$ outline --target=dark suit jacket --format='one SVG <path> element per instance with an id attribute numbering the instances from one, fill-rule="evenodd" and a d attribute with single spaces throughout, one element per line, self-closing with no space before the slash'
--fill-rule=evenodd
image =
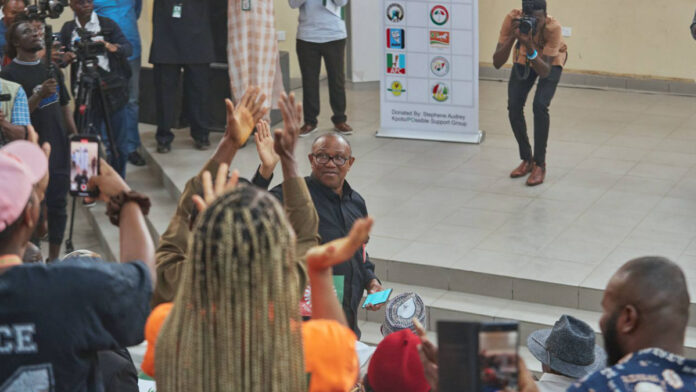
<path id="1" fill-rule="evenodd" d="M 153 11 L 153 37 L 149 59 L 149 63 L 172 64 L 207 64 L 214 61 L 214 54 L 210 12 L 210 0 L 154 0 Z M 181 18 L 172 17 L 175 4 L 182 4 Z"/>
<path id="2" fill-rule="evenodd" d="M 127 60 L 132 53 L 132 46 L 119 27 L 113 20 L 100 16 L 98 18 L 105 41 L 111 43 L 119 45 L 119 49 L 114 53 L 107 52 L 111 73 L 117 73 L 127 80 L 132 75 Z M 68 48 L 72 48 L 72 34 L 76 27 L 76 23 L 74 19 L 65 23 L 60 32 L 60 43 Z M 75 86 L 77 82 L 77 71 L 80 65 L 77 61 L 71 64 L 71 91 L 75 92 Z"/>

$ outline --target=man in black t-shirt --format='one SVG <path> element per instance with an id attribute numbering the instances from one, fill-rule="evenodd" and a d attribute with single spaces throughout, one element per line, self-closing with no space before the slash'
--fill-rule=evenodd
<path id="1" fill-rule="evenodd" d="M 101 161 L 101 174 L 93 178 L 93 185 L 98 186 L 101 199 L 120 206 L 115 214 L 118 218 L 121 263 L 96 262 L 89 258 L 78 258 L 51 264 L 23 264 L 21 257 L 39 221 L 39 205 L 46 189 L 48 171 L 46 155 L 34 144 L 26 141 L 14 141 L 0 149 L 0 184 L 13 184 L 0 194 L 0 391 L 42 391 L 51 392 L 74 391 L 104 391 L 104 385 L 98 359 L 99 351 L 114 350 L 140 343 L 144 337 L 144 326 L 150 310 L 149 303 L 155 281 L 154 247 L 138 202 L 126 184 L 109 165 Z"/>
<path id="2" fill-rule="evenodd" d="M 8 45 L 6 54 L 14 60 L 4 67 L 0 77 L 20 84 L 27 93 L 32 123 L 39 135 L 39 143 L 47 142 L 53 147 L 49 163 L 50 179 L 46 200 L 49 235 L 49 260 L 54 260 L 59 257 L 67 220 L 67 193 L 69 189 L 69 151 L 68 132 L 73 134 L 77 133 L 69 107 L 70 98 L 60 71 L 55 71 L 55 78 L 51 77 L 48 67 L 39 58 L 38 53 L 43 47 L 43 42 L 38 31 L 30 21 L 19 20 L 8 29 Z"/>

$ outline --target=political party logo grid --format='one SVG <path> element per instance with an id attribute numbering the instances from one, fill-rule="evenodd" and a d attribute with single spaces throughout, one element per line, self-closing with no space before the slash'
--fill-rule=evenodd
<path id="1" fill-rule="evenodd" d="M 449 89 L 447 85 L 444 83 L 440 82 L 435 84 L 434 84 L 432 88 L 432 96 L 435 101 L 440 102 L 446 102 L 449 97 Z"/>
<path id="2" fill-rule="evenodd" d="M 430 34 L 430 45 L 433 47 L 439 47 L 443 48 L 445 47 L 449 47 L 450 43 L 450 31 L 437 31 L 431 30 L 429 36 Z"/>
<path id="3" fill-rule="evenodd" d="M 406 92 L 406 90 L 401 82 L 397 80 L 393 80 L 387 89 L 387 91 L 391 92 L 393 96 L 398 97 L 402 95 L 402 93 Z"/>
<path id="4" fill-rule="evenodd" d="M 389 74 L 397 74 L 406 75 L 406 54 L 387 53 L 387 67 L 386 72 Z"/>
<path id="5" fill-rule="evenodd" d="M 447 23 L 449 19 L 449 13 L 446 7 L 442 5 L 435 5 L 430 12 L 430 19 L 436 26 L 441 26 Z"/>
<path id="6" fill-rule="evenodd" d="M 397 28 L 389 28 L 386 33 L 387 35 L 387 47 L 391 49 L 405 49 L 405 30 Z"/>
<path id="7" fill-rule="evenodd" d="M 441 77 L 446 76 L 449 72 L 449 62 L 446 58 L 441 56 L 437 56 L 431 60 L 430 68 L 432 73 L 436 76 Z"/>
<path id="8" fill-rule="evenodd" d="M 398 23 L 402 21 L 404 17 L 404 9 L 402 5 L 398 3 L 391 3 L 387 8 L 386 12 L 386 16 L 389 21 L 393 23 Z"/>

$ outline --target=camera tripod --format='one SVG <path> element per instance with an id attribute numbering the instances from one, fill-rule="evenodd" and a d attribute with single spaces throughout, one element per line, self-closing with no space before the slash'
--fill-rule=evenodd
<path id="1" fill-rule="evenodd" d="M 99 110 L 92 105 L 98 105 L 102 112 L 96 111 L 103 116 L 108 142 L 112 166 L 119 158 L 119 153 L 116 147 L 111 124 L 109 107 L 103 89 L 103 82 L 98 71 L 97 59 L 93 57 L 88 57 L 82 56 L 78 52 L 78 60 L 80 64 L 81 73 L 78 79 L 78 89 L 75 98 L 75 123 L 80 134 L 93 134 L 100 135 L 101 121 L 97 122 L 97 116 L 95 116 L 95 110 Z M 69 233 L 65 243 L 66 253 L 74 252 L 74 246 L 72 242 L 75 210 L 77 197 L 73 196 L 70 218 Z"/>

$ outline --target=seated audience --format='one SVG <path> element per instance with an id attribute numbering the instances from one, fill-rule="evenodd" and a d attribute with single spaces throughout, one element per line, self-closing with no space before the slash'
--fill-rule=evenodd
<path id="1" fill-rule="evenodd" d="M 102 161 L 100 175 L 92 179 L 91 187 L 98 186 L 101 200 L 108 201 L 111 221 L 119 226 L 121 263 L 96 263 L 89 259 L 79 258 L 52 264 L 23 264 L 21 258 L 37 224 L 40 204 L 48 182 L 48 157 L 36 144 L 16 140 L 0 149 L 0 184 L 14 184 L 0 192 L 0 312 L 0 329 L 5 337 L 0 352 L 0 382 L 10 390 L 96 391 L 102 389 L 102 381 L 98 366 L 98 352 L 131 346 L 141 342 L 154 280 L 154 248 L 142 212 L 147 209 L 147 198 L 132 191 L 112 168 Z"/>
<path id="2" fill-rule="evenodd" d="M 148 336 L 156 336 L 154 367 L 150 362 L 151 354 L 146 355 L 145 370 L 153 370 L 158 387 L 168 390 L 215 389 L 219 384 L 231 390 L 306 390 L 305 369 L 309 372 L 310 391 L 347 391 L 357 380 L 357 360 L 354 334 L 344 326 L 348 323 L 333 292 L 331 267 L 356 251 L 366 240 L 372 220 L 358 221 L 349 236 L 317 247 L 317 217 L 304 181 L 299 177 L 294 152 L 299 130 L 301 109 L 292 96 L 280 98 L 286 128 L 285 132 L 276 131 L 275 150 L 281 158 L 286 196 L 284 212 L 270 195 L 257 188 L 246 185 L 236 186 L 236 171 L 226 187 L 228 164 L 221 164 L 214 186 L 209 171 L 202 174 L 204 197 L 194 195 L 194 202 L 201 213 L 194 230 L 190 258 L 183 264 L 182 279 L 170 314 L 163 323 L 159 334 L 151 330 L 164 319 L 165 305 L 158 307 L 148 328 Z M 299 326 L 299 296 L 304 280 L 302 255 L 313 245 L 305 257 L 314 290 L 315 320 Z M 222 279 L 217 283 L 198 273 L 201 268 Z M 198 352 L 195 366 L 187 360 L 189 352 Z M 302 338 L 311 344 L 298 351 Z M 203 369 L 218 369 L 205 378 Z M 190 331 L 207 331 L 202 336 Z M 208 246 L 216 248 L 210 253 Z"/>
<path id="3" fill-rule="evenodd" d="M 611 278 L 604 292 L 602 303 L 603 312 L 600 324 L 608 357 L 609 368 L 596 372 L 570 387 L 569 392 L 582 391 L 696 391 L 696 360 L 684 358 L 684 340 L 689 317 L 690 299 L 684 274 L 679 266 L 665 258 L 648 256 L 632 260 L 623 265 Z"/>
<path id="4" fill-rule="evenodd" d="M 553 329 L 541 329 L 530 334 L 527 340 L 527 346 L 536 359 L 542 363 L 543 374 L 537 384 L 541 392 L 565 391 L 575 381 L 606 367 L 606 355 L 603 349 L 595 343 L 595 334 L 592 328 L 584 322 L 569 315 L 563 315 L 554 325 Z"/>

